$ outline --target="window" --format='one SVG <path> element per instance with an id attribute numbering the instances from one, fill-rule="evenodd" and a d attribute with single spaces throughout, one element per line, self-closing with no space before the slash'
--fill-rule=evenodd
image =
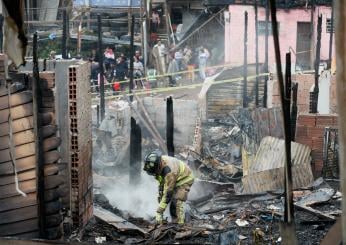
<path id="1" fill-rule="evenodd" d="M 332 23 L 331 18 L 327 18 L 326 21 L 326 31 L 327 33 L 331 33 L 332 25 Z M 333 28 L 332 32 L 335 33 L 335 20 L 334 18 L 333 24 Z"/>
<path id="2" fill-rule="evenodd" d="M 258 35 L 265 35 L 266 21 L 258 21 Z M 268 22 L 268 34 L 271 35 L 272 35 L 272 27 L 271 22 Z M 277 23 L 278 27 L 278 32 L 280 32 L 280 23 Z"/>

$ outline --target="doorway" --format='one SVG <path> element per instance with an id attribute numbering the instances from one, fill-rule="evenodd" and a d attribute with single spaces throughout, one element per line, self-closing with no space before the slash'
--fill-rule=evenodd
<path id="1" fill-rule="evenodd" d="M 311 45 L 312 39 L 311 26 L 311 22 L 298 22 L 297 25 L 297 35 L 296 56 L 296 68 L 300 69 L 301 70 L 307 70 L 311 69 L 311 51 L 312 53 Z"/>

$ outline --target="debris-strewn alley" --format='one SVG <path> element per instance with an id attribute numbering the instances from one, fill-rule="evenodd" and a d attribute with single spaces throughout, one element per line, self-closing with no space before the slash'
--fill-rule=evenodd
<path id="1" fill-rule="evenodd" d="M 346 5 L 343 0 L 152 0 L 85 0 L 0 0 L 0 245 L 83 244 L 313 244 L 342 244 L 346 241 L 345 168 L 345 74 L 346 55 L 344 50 Z"/>

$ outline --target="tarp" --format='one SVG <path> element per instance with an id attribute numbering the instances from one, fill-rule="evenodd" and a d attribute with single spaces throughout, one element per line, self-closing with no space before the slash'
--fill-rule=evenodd
<path id="1" fill-rule="evenodd" d="M 74 6 L 82 6 L 101 7 L 117 7 L 121 8 L 124 7 L 128 7 L 132 6 L 133 7 L 140 7 L 141 5 L 141 0 L 74 0 Z"/>

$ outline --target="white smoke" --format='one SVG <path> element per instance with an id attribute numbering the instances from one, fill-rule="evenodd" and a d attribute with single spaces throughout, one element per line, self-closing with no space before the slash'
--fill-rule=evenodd
<path id="1" fill-rule="evenodd" d="M 118 179 L 113 187 L 105 189 L 104 193 L 109 200 L 112 205 L 122 211 L 128 212 L 131 215 L 135 217 L 140 217 L 148 220 L 156 215 L 155 214 L 158 204 L 157 200 L 158 190 L 158 184 L 154 177 L 150 176 L 145 173 L 142 173 L 141 180 L 139 184 L 135 186 L 129 185 L 128 176 L 123 177 Z"/>

